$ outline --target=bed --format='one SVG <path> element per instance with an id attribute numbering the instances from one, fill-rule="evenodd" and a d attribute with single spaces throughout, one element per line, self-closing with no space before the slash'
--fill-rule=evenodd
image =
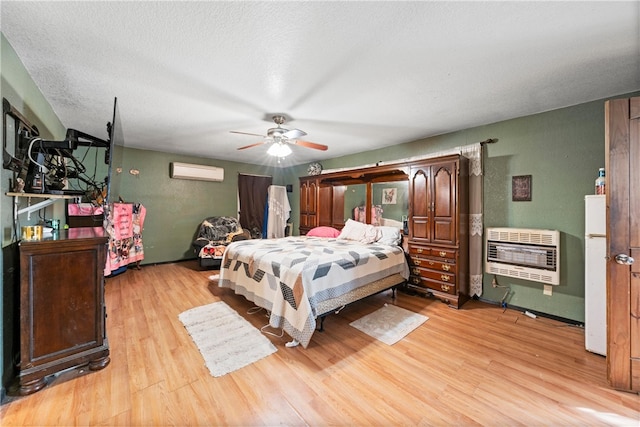
<path id="1" fill-rule="evenodd" d="M 270 313 L 269 323 L 271 327 L 281 328 L 294 339 L 289 345 L 302 344 L 306 349 L 316 328 L 317 319 L 348 304 L 387 289 L 395 288 L 409 277 L 409 270 L 404 252 L 397 244 L 384 244 L 380 239 L 368 243 L 337 237 L 332 238 L 301 236 L 275 239 L 249 240 L 231 243 L 225 251 L 220 271 L 219 287 L 229 288 Z"/>

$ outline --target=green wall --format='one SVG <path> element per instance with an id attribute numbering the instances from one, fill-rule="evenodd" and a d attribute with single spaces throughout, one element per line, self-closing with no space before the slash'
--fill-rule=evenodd
<path id="1" fill-rule="evenodd" d="M 200 224 L 204 218 L 212 216 L 238 216 L 237 189 L 238 174 L 270 175 L 274 177 L 274 183 L 278 183 L 277 174 L 280 170 L 272 167 L 254 165 L 122 147 L 116 147 L 112 173 L 111 199 L 140 203 L 146 208 L 146 214 L 143 230 L 143 240 L 145 256 L 143 264 L 147 264 L 195 258 L 191 245 Z M 220 182 L 212 182 L 176 179 L 169 178 L 170 162 L 192 163 L 224 168 L 224 180 Z M 122 116 L 123 126 L 126 141 L 126 117 Z M 139 175 L 133 175 L 128 171 L 132 169 L 139 170 Z M 122 169 L 121 173 L 116 172 L 117 167 Z"/>
<path id="2" fill-rule="evenodd" d="M 66 130 L 44 97 L 27 72 L 24 66 L 4 36 L 0 32 L 0 98 L 5 98 L 19 111 L 38 127 L 41 136 L 52 139 L 63 139 Z M 6 317 L 13 317 L 13 306 L 5 306 L 13 297 L 13 291 L 8 283 L 5 288 L 4 278 L 0 278 L 0 294 L 3 298 L 3 302 L 0 306 L 0 318 L 3 322 L 0 326 L 0 378 L 2 378 L 2 387 L 0 391 L 0 398 L 4 397 L 7 378 L 11 370 L 11 355 L 6 353 L 11 353 L 9 346 L 5 346 L 5 342 L 12 342 L 11 323 L 5 321 Z M 4 195 L 11 189 L 10 183 L 13 173 L 0 167 L 0 227 L 2 231 L 2 248 L 7 247 L 11 242 L 13 223 L 13 199 Z M 32 215 L 31 222 L 21 217 L 21 225 L 37 222 L 37 215 Z M 5 269 L 3 257 L 0 257 L 0 267 L 4 273 Z M 19 207 L 24 207 L 26 202 L 22 200 Z M 46 210 L 51 212 L 52 208 Z M 9 329 L 8 334 L 5 328 Z"/>

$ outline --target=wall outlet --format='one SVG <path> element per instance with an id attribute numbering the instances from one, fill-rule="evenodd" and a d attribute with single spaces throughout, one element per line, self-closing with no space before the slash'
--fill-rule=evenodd
<path id="1" fill-rule="evenodd" d="M 544 287 L 543 294 L 546 295 L 551 296 L 552 294 L 552 285 L 544 285 Z"/>

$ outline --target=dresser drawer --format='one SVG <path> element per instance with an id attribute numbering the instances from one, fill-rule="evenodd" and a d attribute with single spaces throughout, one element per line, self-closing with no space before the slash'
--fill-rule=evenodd
<path id="1" fill-rule="evenodd" d="M 447 272 L 428 269 L 416 267 L 411 267 L 411 274 L 425 278 L 441 282 L 455 286 L 456 282 L 456 275 Z"/>
<path id="2" fill-rule="evenodd" d="M 455 281 L 451 283 L 435 280 L 430 277 L 417 276 L 412 274 L 409 279 L 409 283 L 413 285 L 438 291 L 446 293 L 453 295 L 457 294 L 456 284 Z"/>
<path id="3" fill-rule="evenodd" d="M 441 271 L 453 273 L 457 273 L 457 267 L 455 263 L 449 262 L 444 262 L 440 260 L 411 256 L 410 259 L 412 270 L 413 267 L 426 268 Z"/>
<path id="4" fill-rule="evenodd" d="M 431 256 L 431 248 L 429 247 L 417 246 L 409 244 L 409 252 L 410 256 L 414 256 L 425 257 Z"/>
<path id="5" fill-rule="evenodd" d="M 431 247 L 421 246 L 409 244 L 409 255 L 412 257 L 428 257 L 443 258 L 449 260 L 455 261 L 456 259 L 457 249 L 452 249 Z"/>

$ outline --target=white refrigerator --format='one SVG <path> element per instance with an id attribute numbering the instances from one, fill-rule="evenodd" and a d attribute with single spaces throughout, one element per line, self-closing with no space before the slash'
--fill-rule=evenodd
<path id="1" fill-rule="evenodd" d="M 586 195 L 585 200 L 585 347 L 588 351 L 606 356 L 607 344 L 606 305 L 606 257 L 607 253 L 606 238 L 606 195 Z"/>

